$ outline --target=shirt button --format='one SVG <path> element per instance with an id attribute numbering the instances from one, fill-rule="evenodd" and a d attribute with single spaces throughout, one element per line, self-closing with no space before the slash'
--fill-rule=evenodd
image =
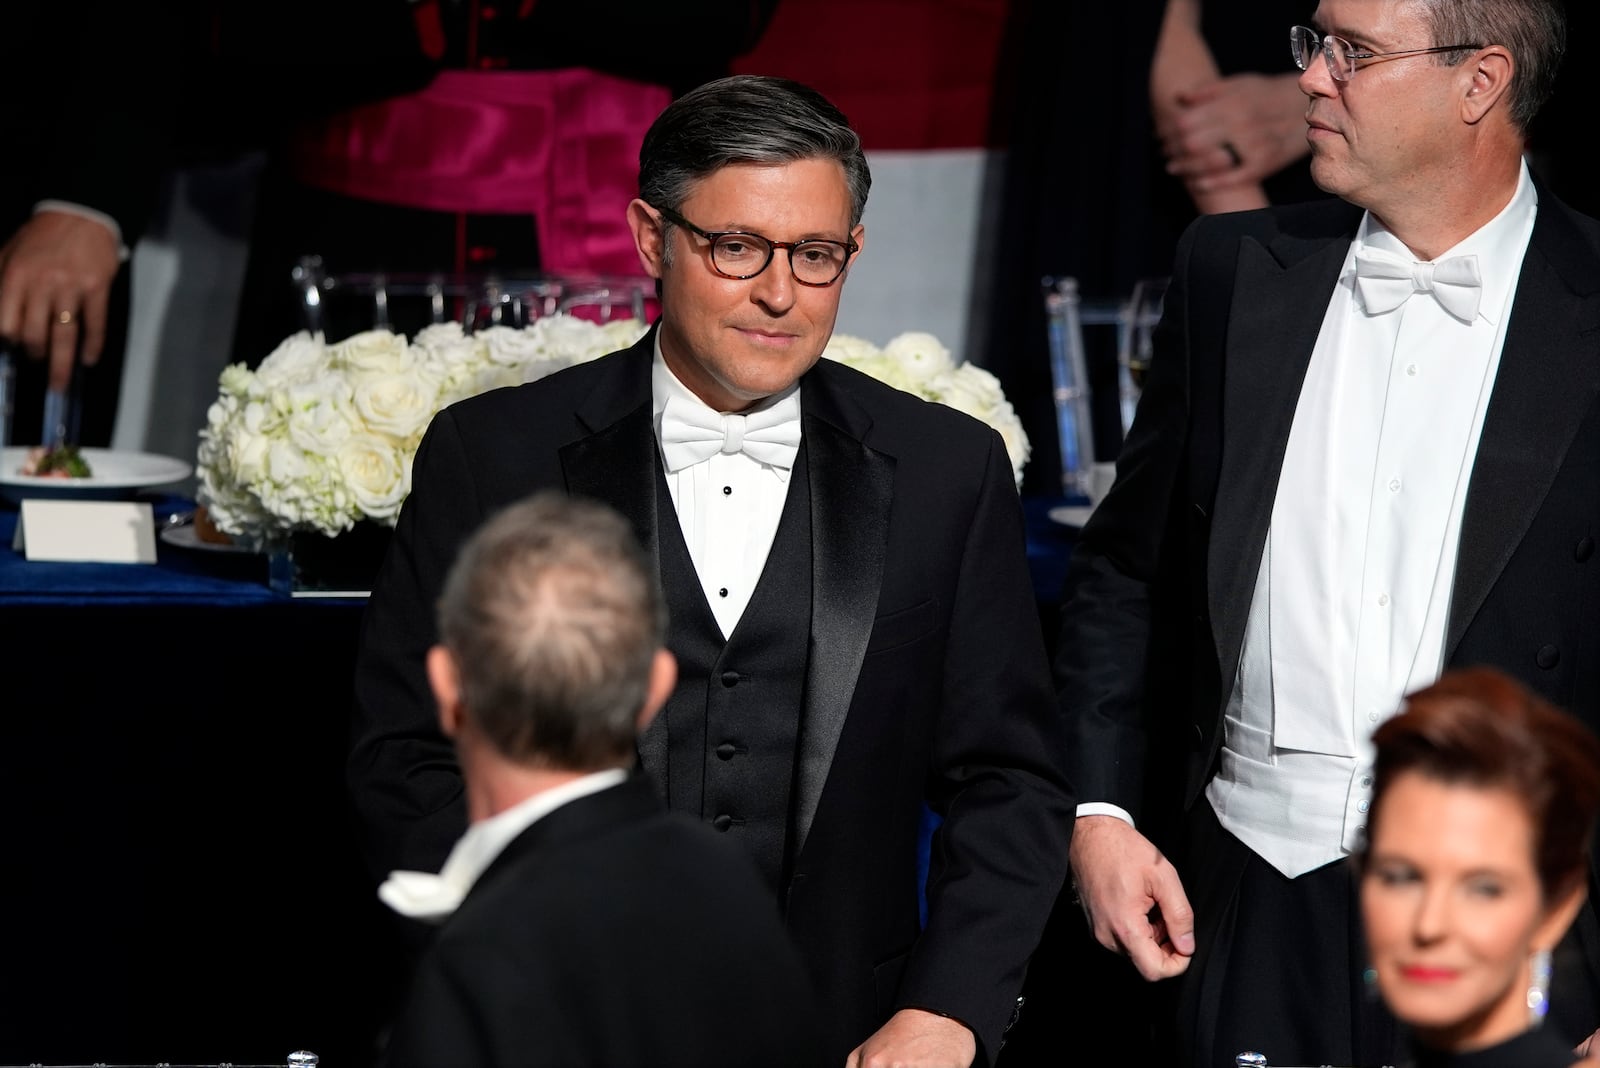
<path id="1" fill-rule="evenodd" d="M 726 598 L 729 594 L 728 588 L 724 587 L 720 588 L 718 592 L 720 597 Z"/>
<path id="2" fill-rule="evenodd" d="M 1418 373 L 1418 367 L 1414 364 L 1410 364 L 1405 369 L 1407 376 L 1416 377 Z"/>
<path id="3" fill-rule="evenodd" d="M 1358 812 L 1365 813 L 1369 810 L 1369 801 L 1363 800 L 1357 803 Z"/>
<path id="4" fill-rule="evenodd" d="M 1371 777 L 1362 777 L 1359 784 L 1364 788 L 1372 786 L 1372 781 Z"/>
<path id="5" fill-rule="evenodd" d="M 1398 492 L 1401 488 L 1401 482 L 1398 478 L 1394 478 L 1389 482 L 1388 487 L 1391 492 Z"/>
<path id="6" fill-rule="evenodd" d="M 731 486 L 724 486 L 722 491 L 725 496 L 732 494 L 733 490 Z"/>
<path id="7" fill-rule="evenodd" d="M 720 760 L 726 761 L 730 760 L 739 753 L 739 747 L 735 744 L 731 742 L 725 742 L 717 746 L 714 751 Z"/>
<path id="8" fill-rule="evenodd" d="M 730 829 L 733 823 L 733 818 L 726 814 L 720 814 L 711 821 L 712 827 L 721 832 L 725 832 Z"/>
<path id="9" fill-rule="evenodd" d="M 1375 712 L 1370 712 L 1367 717 L 1370 722 L 1376 722 L 1378 718 L 1378 714 Z"/>
<path id="10" fill-rule="evenodd" d="M 741 680 L 741 676 L 736 671 L 724 671 L 720 677 L 721 682 L 724 687 L 731 688 L 738 684 Z"/>
<path id="11" fill-rule="evenodd" d="M 1377 604 L 1381 607 L 1386 607 L 1389 602 L 1389 596 L 1386 594 L 1380 594 L 1377 598 Z"/>

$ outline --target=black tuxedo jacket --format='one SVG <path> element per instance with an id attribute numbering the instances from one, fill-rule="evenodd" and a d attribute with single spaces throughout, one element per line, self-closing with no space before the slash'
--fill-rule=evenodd
<path id="1" fill-rule="evenodd" d="M 1060 767 L 1060 737 L 1025 559 L 1021 512 L 1003 445 L 996 433 L 949 409 L 921 401 L 826 359 L 802 379 L 803 435 L 811 505 L 813 587 L 809 655 L 792 794 L 791 871 L 781 905 L 821 996 L 829 1057 L 841 1059 L 900 1006 L 950 1014 L 974 1029 L 984 1056 L 993 1057 L 1064 871 L 1073 802 Z M 373 842 L 375 867 L 436 869 L 463 824 L 459 776 L 449 745 L 438 733 L 422 669 L 423 652 L 434 637 L 432 604 L 459 543 L 492 511 L 540 488 L 605 500 L 629 518 L 650 553 L 658 550 L 656 497 L 661 480 L 651 408 L 652 335 L 632 348 L 522 387 L 470 399 L 438 415 L 417 454 L 413 486 L 369 608 L 357 676 L 358 707 L 351 784 Z M 931 848 L 926 929 L 920 932 L 916 877 L 919 816 L 925 799 L 944 819 Z M 646 772 L 660 769 L 665 755 L 646 744 L 640 755 Z"/>
<path id="2" fill-rule="evenodd" d="M 1181 802 L 1192 805 L 1215 768 L 1225 704 L 1239 663 L 1245 627 L 1297 400 L 1328 301 L 1362 213 L 1342 201 L 1200 218 L 1181 241 L 1152 368 L 1110 492 L 1084 530 L 1069 572 L 1057 664 L 1074 782 L 1083 800 L 1106 800 L 1140 813 L 1148 755 L 1167 756 L 1182 770 Z M 1498 666 L 1593 727 L 1600 724 L 1600 562 L 1593 558 L 1600 512 L 1600 223 L 1574 213 L 1539 187 L 1539 209 L 1521 272 L 1466 502 L 1447 632 L 1446 664 Z"/>
<path id="3" fill-rule="evenodd" d="M 566 804 L 528 827 L 486 870 L 422 958 L 385 1057 L 391 1068 L 491 1068 L 669 1066 L 818 1065 L 809 984 L 772 901 L 748 860 L 709 830 L 662 808 L 648 783 L 634 780 Z"/>

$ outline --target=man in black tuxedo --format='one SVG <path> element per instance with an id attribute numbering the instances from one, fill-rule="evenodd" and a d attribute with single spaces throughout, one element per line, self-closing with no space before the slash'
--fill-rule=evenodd
<path id="1" fill-rule="evenodd" d="M 1569 210 L 1526 173 L 1523 133 L 1547 92 L 1563 47 L 1561 7 L 1551 0 L 1321 0 L 1311 27 L 1294 30 L 1315 180 L 1343 200 L 1199 219 L 1181 241 L 1149 379 L 1112 488 L 1075 547 L 1056 665 L 1080 805 L 1072 849 L 1074 877 L 1099 942 L 1125 953 L 1149 980 L 1185 972 L 1179 994 L 1180 1063 L 1215 1065 L 1253 1048 L 1279 1063 L 1392 1064 L 1392 1029 L 1360 980 L 1365 961 L 1344 858 L 1361 842 L 1370 787 L 1371 729 L 1448 665 L 1497 665 L 1593 726 L 1600 721 L 1594 547 L 1600 504 L 1600 225 Z M 1596 927 L 1591 907 L 1558 962 L 1551 1016 L 1574 1039 L 1595 1028 Z M 1172 839 L 1176 869 L 1152 843 Z"/>
<path id="2" fill-rule="evenodd" d="M 444 922 L 422 960 L 386 1054 L 392 1066 L 677 1066 L 817 1065 L 807 979 L 750 859 L 689 818 L 665 810 L 646 781 L 630 775 L 636 733 L 666 701 L 676 679 L 675 661 L 663 647 L 667 618 L 648 562 L 622 517 L 603 506 L 546 492 L 503 510 L 468 541 L 446 581 L 438 612 L 441 643 L 428 652 L 427 669 L 442 727 L 459 754 L 471 824 L 438 875 L 396 872 L 379 893 L 402 914 Z"/>
<path id="3" fill-rule="evenodd" d="M 610 502 L 628 517 L 652 556 L 672 613 L 668 642 L 681 668 L 671 700 L 639 744 L 641 764 L 671 808 L 693 814 L 747 847 L 779 903 L 821 998 L 826 1059 L 962 1065 L 996 1056 L 1031 954 L 1064 875 L 1072 805 L 1025 557 L 1021 512 L 1002 439 L 980 423 L 822 359 L 846 274 L 865 237 L 860 222 L 870 178 L 859 140 L 836 109 L 811 89 L 778 79 L 740 77 L 709 83 L 668 106 L 647 135 L 641 155 L 641 195 L 628 210 L 643 265 L 661 283 L 662 320 L 634 347 L 519 388 L 476 397 L 436 417 L 416 457 L 413 486 L 369 607 L 357 677 L 358 713 L 351 777 L 379 868 L 435 869 L 462 822 L 460 774 L 430 718 L 420 662 L 434 637 L 428 611 L 454 549 L 494 508 L 544 486 Z M 925 803 L 940 817 L 927 873 L 925 922 L 919 913 L 918 848 Z"/>

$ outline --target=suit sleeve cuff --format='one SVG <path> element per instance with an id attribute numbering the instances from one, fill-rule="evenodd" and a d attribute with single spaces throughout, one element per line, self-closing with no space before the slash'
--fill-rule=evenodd
<path id="1" fill-rule="evenodd" d="M 47 199 L 37 202 L 33 207 L 33 215 L 45 212 L 57 212 L 72 215 L 95 222 L 107 228 L 111 233 L 118 247 L 119 261 L 126 262 L 130 257 L 130 251 L 123 241 L 121 227 L 112 216 L 91 207 L 70 201 Z"/>

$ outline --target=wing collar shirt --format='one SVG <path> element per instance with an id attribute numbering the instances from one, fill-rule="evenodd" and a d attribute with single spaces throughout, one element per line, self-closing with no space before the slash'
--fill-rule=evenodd
<path id="1" fill-rule="evenodd" d="M 664 460 L 665 477 L 687 549 L 710 609 L 725 638 L 731 635 L 750 600 L 765 565 L 781 517 L 793 461 L 793 449 L 788 450 L 788 464 L 763 462 L 742 451 L 711 451 L 705 458 L 683 464 L 662 440 L 663 414 L 670 403 L 694 423 L 708 426 L 725 425 L 730 448 L 736 448 L 747 424 L 779 425 L 798 448 L 801 409 L 799 383 L 741 413 L 719 413 L 707 406 L 675 376 L 663 360 L 658 330 L 652 376 L 654 424 Z"/>
<path id="2" fill-rule="evenodd" d="M 1398 711 L 1404 695 L 1435 681 L 1440 672 L 1465 499 L 1522 261 L 1532 230 L 1538 200 L 1524 165 L 1514 197 L 1495 218 L 1430 264 L 1422 264 L 1369 213 L 1364 217 L 1328 306 L 1296 407 L 1233 690 L 1226 709 L 1221 764 L 1206 793 L 1222 825 L 1287 877 L 1308 872 L 1360 848 L 1370 799 L 1373 728 Z M 1357 258 L 1386 261 L 1384 287 L 1413 273 L 1416 289 L 1366 301 L 1357 276 Z M 1481 284 L 1475 314 L 1459 290 L 1439 300 L 1425 286 L 1436 279 L 1469 277 L 1474 261 Z"/>
<path id="3" fill-rule="evenodd" d="M 533 823 L 566 804 L 625 782 L 629 773 L 620 768 L 591 773 L 535 795 L 487 819 L 474 822 L 456 843 L 438 874 L 400 870 L 393 872 L 377 891 L 381 900 L 403 916 L 439 924 L 455 912 L 474 884 L 506 847 Z"/>

